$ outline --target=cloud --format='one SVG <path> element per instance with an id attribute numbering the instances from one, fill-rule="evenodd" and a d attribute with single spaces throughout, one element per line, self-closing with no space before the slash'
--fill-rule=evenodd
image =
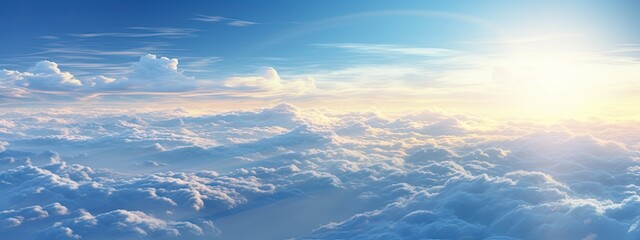
<path id="1" fill-rule="evenodd" d="M 309 78 L 292 80 L 286 80 L 281 79 L 277 71 L 274 68 L 269 67 L 259 70 L 255 76 L 235 77 L 230 78 L 225 81 L 224 86 L 232 89 L 245 90 L 252 92 L 281 93 L 296 94 L 300 94 L 315 90 L 316 88 L 315 81 L 313 78 Z"/>
<path id="2" fill-rule="evenodd" d="M 461 114 L 453 115 L 431 111 L 414 114 L 387 116 L 378 112 L 336 112 L 324 109 L 307 109 L 283 102 L 267 108 L 193 115 L 185 108 L 156 111 L 100 109 L 9 109 L 0 114 L 0 136 L 3 148 L 0 154 L 0 211 L 0 235 L 14 239 L 89 238 L 108 236 L 113 239 L 210 239 L 216 237 L 236 239 L 415 239 L 428 238 L 451 239 L 477 238 L 488 239 L 575 239 L 611 237 L 617 239 L 637 239 L 640 205 L 638 133 L 640 129 L 638 122 L 569 121 L 548 125 L 531 122 L 496 122 Z M 265 78 L 278 76 L 274 70 L 261 75 Z"/>
<path id="3" fill-rule="evenodd" d="M 193 20 L 207 22 L 219 22 L 225 20 L 226 18 L 221 16 L 217 16 L 199 15 L 195 15 L 198 16 L 191 19 Z"/>
<path id="4" fill-rule="evenodd" d="M 22 97 L 28 93 L 24 88 L 15 85 L 18 81 L 23 80 L 23 74 L 17 71 L 3 69 L 2 73 L 4 76 L 0 75 L 0 98 L 18 98 Z"/>
<path id="5" fill-rule="evenodd" d="M 13 70 L 3 70 L 4 76 L 0 76 L 0 92 L 6 92 L 5 98 L 21 98 L 30 97 L 36 99 L 40 98 L 57 100 L 56 96 L 69 96 L 68 93 L 73 93 L 74 98 L 92 96 L 93 94 L 106 95 L 118 93 L 171 92 L 182 92 L 196 89 L 198 85 L 194 78 L 185 76 L 182 71 L 178 69 L 178 60 L 174 58 L 160 57 L 150 54 L 146 54 L 130 67 L 126 74 L 114 77 L 100 75 L 93 77 L 88 77 L 83 80 L 76 78 L 72 73 L 60 70 L 57 63 L 49 61 L 40 61 L 26 72 L 21 72 Z M 43 91 L 48 95 L 43 95 Z"/>
<path id="6" fill-rule="evenodd" d="M 248 21 L 240 20 L 233 20 L 228 23 L 229 26 L 240 27 L 244 27 L 253 25 L 258 23 Z"/>
<path id="7" fill-rule="evenodd" d="M 7 149 L 6 146 L 10 144 L 9 143 L 4 141 L 0 141 L 0 152 L 1 152 Z M 2 123 L 0 120 L 0 124 Z"/>
<path id="8" fill-rule="evenodd" d="M 74 77 L 70 72 L 61 71 L 55 62 L 47 61 L 38 61 L 34 66 L 30 68 L 28 72 L 22 72 L 7 70 L 3 70 L 6 77 L 16 85 L 25 87 L 30 89 L 41 90 L 69 90 L 78 89 L 78 87 L 82 86 L 82 82 Z"/>
<path id="9" fill-rule="evenodd" d="M 79 239 L 83 238 L 100 239 L 106 236 L 117 239 L 136 238 L 171 239 L 179 237 L 187 237 L 194 238 L 215 235 L 215 228 L 211 222 L 205 221 L 198 225 L 189 222 L 169 221 L 162 220 L 138 211 L 115 210 L 108 212 L 96 215 L 95 216 L 86 211 L 81 211 L 78 217 L 53 224 L 53 226 L 38 231 L 36 239 Z"/>
<path id="10" fill-rule="evenodd" d="M 194 29 L 184 28 L 167 28 L 159 27 L 155 28 L 149 27 L 129 27 L 127 32 L 109 32 L 87 33 L 83 33 L 69 34 L 69 36 L 80 38 L 97 38 L 101 37 L 122 38 L 141 38 L 152 37 L 159 38 L 157 37 L 172 38 L 178 38 L 191 36 L 199 30 Z"/>
<path id="11" fill-rule="evenodd" d="M 67 208 L 58 203 L 53 203 L 46 206 L 42 207 L 38 205 L 26 207 L 21 209 L 0 211 L 0 217 L 1 221 L 5 223 L 5 228 L 13 228 L 17 227 L 21 225 L 25 222 L 35 221 L 51 217 L 60 216 L 70 214 Z"/>
<path id="12" fill-rule="evenodd" d="M 380 44 L 372 44 L 350 43 L 342 43 L 338 44 L 317 44 L 317 46 L 323 47 L 327 47 L 343 49 L 355 51 L 363 53 L 387 55 L 387 54 L 396 55 L 403 55 L 426 56 L 430 57 L 439 56 L 451 56 L 459 52 L 453 50 L 440 48 L 431 48 L 409 47 L 405 47 L 396 45 Z"/>
<path id="13" fill-rule="evenodd" d="M 100 75 L 99 76 L 91 78 L 89 82 L 89 86 L 94 87 L 98 86 L 98 87 L 107 85 L 116 82 L 116 79 Z"/>
<path id="14" fill-rule="evenodd" d="M 272 68 L 263 68 L 254 75 L 231 77 L 221 83 L 188 76 L 179 67 L 179 59 L 171 58 L 146 53 L 121 74 L 108 76 L 102 75 L 87 76 L 82 78 L 77 78 L 69 72 L 62 72 L 56 63 L 48 61 L 41 61 L 27 72 L 4 69 L 0 78 L 0 92 L 4 93 L 0 99 L 9 102 L 14 102 L 19 99 L 36 102 L 49 102 L 54 103 L 67 101 L 101 101 L 105 99 L 118 101 L 136 99 L 174 99 L 178 98 L 215 99 L 245 98 L 249 99 L 258 98 L 280 98 L 288 96 L 296 97 L 311 93 L 317 89 L 314 78 L 309 77 L 287 80 L 281 78 L 276 70 Z"/>
<path id="15" fill-rule="evenodd" d="M 178 59 L 174 58 L 170 59 L 166 57 L 157 57 L 156 55 L 148 54 L 141 57 L 138 62 L 134 63 L 131 68 L 131 71 L 120 84 L 126 88 L 145 91 L 183 91 L 195 88 L 196 86 L 193 78 L 185 76 L 182 72 L 178 70 Z M 117 86 L 119 82 L 114 82 Z"/>
<path id="16" fill-rule="evenodd" d="M 198 14 L 196 17 L 192 18 L 192 20 L 211 23 L 223 22 L 227 25 L 235 27 L 244 27 L 254 25 L 259 23 L 249 21 L 231 18 L 219 16 L 214 16 Z"/>
<path id="17" fill-rule="evenodd" d="M 197 87 L 194 78 L 185 76 L 182 71 L 178 70 L 178 59 L 174 58 L 161 57 L 151 54 L 147 54 L 139 58 L 138 62 L 133 63 L 128 73 L 119 79 L 102 76 L 93 77 L 90 81 L 91 87 L 95 88 L 88 91 L 97 91 L 101 90 L 110 91 L 119 91 L 162 92 L 170 92 L 191 90 Z"/>

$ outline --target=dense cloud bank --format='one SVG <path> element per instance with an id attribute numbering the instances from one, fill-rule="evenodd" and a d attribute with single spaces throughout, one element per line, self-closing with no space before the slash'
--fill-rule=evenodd
<path id="1" fill-rule="evenodd" d="M 523 122 L 496 122 L 463 115 L 453 116 L 430 112 L 391 118 L 375 113 L 333 113 L 321 110 L 302 110 L 286 103 L 265 109 L 193 116 L 181 109 L 142 113 L 118 113 L 96 110 L 82 113 L 61 109 L 54 111 L 13 110 L 0 113 L 0 235 L 18 239 L 232 239 L 247 238 L 276 239 L 289 238 L 312 239 L 638 239 L 640 219 L 640 125 L 636 123 L 581 122 L 569 121 L 552 125 L 542 125 Z M 155 59 L 171 65 L 171 59 Z M 73 83 L 72 75 L 65 81 Z"/>

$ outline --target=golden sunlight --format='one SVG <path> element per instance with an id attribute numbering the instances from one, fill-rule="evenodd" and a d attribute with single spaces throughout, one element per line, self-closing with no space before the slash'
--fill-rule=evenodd
<path id="1" fill-rule="evenodd" d="M 597 115 L 608 117 L 620 117 L 614 111 L 631 111 L 624 104 L 625 93 L 621 92 L 620 86 L 627 86 L 632 83 L 634 76 L 638 76 L 638 64 L 619 59 L 576 51 L 519 51 L 495 63 L 498 67 L 494 69 L 493 78 L 495 82 L 504 86 L 507 90 L 501 100 L 518 112 L 532 118 L 543 119 L 576 118 L 591 117 Z"/>

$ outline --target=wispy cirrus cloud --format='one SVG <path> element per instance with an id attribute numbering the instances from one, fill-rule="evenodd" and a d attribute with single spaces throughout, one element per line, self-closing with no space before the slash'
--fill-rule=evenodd
<path id="1" fill-rule="evenodd" d="M 230 26 L 237 27 L 244 27 L 253 25 L 258 24 L 258 23 L 250 21 L 232 18 L 220 16 L 205 15 L 199 14 L 195 17 L 190 19 L 192 20 L 211 23 L 223 23 Z"/>
<path id="2" fill-rule="evenodd" d="M 200 30 L 189 28 L 183 28 L 161 27 L 130 27 L 126 29 L 129 31 L 117 32 L 106 32 L 84 33 L 80 33 L 68 34 L 71 36 L 81 38 L 111 37 L 141 38 L 150 37 L 157 37 L 174 38 L 189 37 Z"/>
<path id="3" fill-rule="evenodd" d="M 211 66 L 214 64 L 223 60 L 221 57 L 217 57 L 213 56 L 215 57 L 182 57 L 181 60 L 186 62 L 182 65 L 182 69 L 188 72 L 195 73 L 208 73 L 213 71 Z"/>
<path id="4" fill-rule="evenodd" d="M 231 26 L 238 27 L 243 27 L 253 25 L 258 23 L 248 21 L 238 20 L 234 20 L 227 23 L 227 24 Z"/>
<path id="5" fill-rule="evenodd" d="M 454 50 L 443 48 L 408 47 L 399 45 L 381 44 L 373 44 L 351 43 L 331 43 L 329 44 L 316 44 L 316 46 L 342 49 L 355 51 L 363 53 L 372 54 L 386 54 L 403 55 L 426 56 L 450 56 L 460 52 Z"/>
<path id="6" fill-rule="evenodd" d="M 203 15 L 199 14 L 195 17 L 190 20 L 193 20 L 207 22 L 219 22 L 227 19 L 227 18 L 220 16 L 215 16 Z"/>

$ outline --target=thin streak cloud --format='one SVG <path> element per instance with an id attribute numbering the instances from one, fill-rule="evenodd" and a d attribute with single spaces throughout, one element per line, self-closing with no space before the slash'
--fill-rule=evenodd
<path id="1" fill-rule="evenodd" d="M 258 24 L 258 23 L 250 21 L 232 18 L 220 16 L 215 16 L 198 14 L 190 20 L 205 22 L 210 23 L 223 23 L 229 26 L 238 27 L 245 27 Z"/>

